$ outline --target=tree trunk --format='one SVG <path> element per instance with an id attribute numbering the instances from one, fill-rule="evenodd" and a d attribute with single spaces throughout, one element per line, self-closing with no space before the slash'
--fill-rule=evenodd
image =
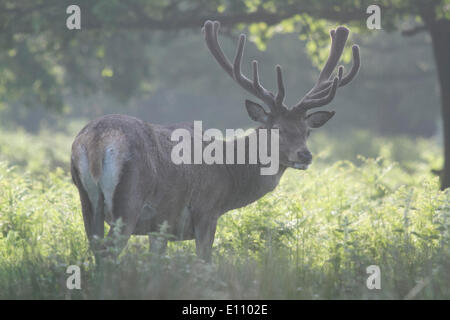
<path id="1" fill-rule="evenodd" d="M 450 20 L 439 20 L 429 26 L 429 31 L 432 39 L 434 55 L 436 62 L 440 86 L 443 127 L 444 155 L 444 168 L 440 175 L 441 179 L 441 190 L 443 190 L 450 187 Z"/>

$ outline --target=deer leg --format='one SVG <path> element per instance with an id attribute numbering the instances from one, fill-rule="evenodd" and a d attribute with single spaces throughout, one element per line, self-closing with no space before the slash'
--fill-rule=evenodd
<path id="1" fill-rule="evenodd" d="M 109 248 L 114 247 L 113 256 L 118 256 L 127 243 L 130 237 L 135 230 L 136 224 L 143 210 L 145 200 L 144 191 L 140 190 L 140 186 L 135 182 L 139 180 L 139 172 L 134 170 L 126 164 L 122 169 L 122 178 L 115 188 L 112 203 L 111 213 L 114 223 L 112 223 L 107 238 L 106 243 Z"/>
<path id="2" fill-rule="evenodd" d="M 113 254 L 117 257 L 126 245 L 134 230 L 142 208 L 142 202 L 133 203 L 133 199 L 128 199 L 124 198 L 128 195 L 123 195 L 123 201 L 115 202 L 114 204 L 113 215 L 115 218 L 115 223 L 112 224 L 107 237 L 108 246 L 113 246 L 115 249 Z"/>
<path id="3" fill-rule="evenodd" d="M 113 216 L 115 217 L 115 221 L 111 225 L 110 229 L 106 238 L 106 245 L 105 249 L 109 248 L 113 248 L 113 251 L 110 255 L 117 257 L 121 252 L 126 245 L 129 239 L 134 231 L 139 214 L 142 209 L 142 205 L 139 203 L 134 204 L 127 200 L 119 203 L 115 202 L 115 207 L 113 210 Z"/>
<path id="4" fill-rule="evenodd" d="M 92 250 L 97 261 L 100 261 L 102 252 L 104 249 L 104 243 L 102 243 L 104 236 L 104 198 L 102 193 L 99 189 L 98 199 L 97 203 L 94 207 L 94 214 L 92 218 L 91 233 L 90 244 L 91 250 Z"/>
<path id="5" fill-rule="evenodd" d="M 195 236 L 196 250 L 197 256 L 207 262 L 211 262 L 212 248 L 215 236 L 216 229 L 217 223 L 217 219 L 213 219 L 209 218 L 202 218 L 195 224 L 194 228 Z"/>
<path id="6" fill-rule="evenodd" d="M 93 237 L 96 236 L 101 240 L 104 236 L 104 225 L 103 202 L 103 196 L 100 191 L 97 203 L 95 204 L 92 203 L 87 192 L 81 182 L 79 176 L 78 172 L 72 167 L 72 177 L 74 182 L 78 189 L 82 208 L 82 212 L 85 230 L 89 243 L 91 249 L 95 254 L 99 248 L 98 241 Z"/>

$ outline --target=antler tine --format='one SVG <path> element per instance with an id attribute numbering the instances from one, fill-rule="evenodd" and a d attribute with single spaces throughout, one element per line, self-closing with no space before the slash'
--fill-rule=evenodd
<path id="1" fill-rule="evenodd" d="M 233 71 L 234 79 L 242 86 L 249 91 L 253 93 L 252 90 L 254 88 L 250 80 L 245 76 L 241 73 L 241 62 L 242 60 L 245 43 L 246 38 L 244 34 L 241 34 L 239 38 L 236 53 L 233 64 Z"/>
<path id="2" fill-rule="evenodd" d="M 356 44 L 352 47 L 353 55 L 353 60 L 352 67 L 349 73 L 344 76 L 343 75 L 344 66 L 340 66 L 338 72 L 338 76 L 339 80 L 338 87 L 342 87 L 346 85 L 352 81 L 357 74 L 359 70 L 360 66 L 360 61 L 359 48 Z M 327 95 L 332 86 L 332 82 L 327 80 L 326 84 L 326 88 L 315 93 L 309 96 L 310 99 L 314 99 L 323 97 Z"/>
<path id="3" fill-rule="evenodd" d="M 217 37 L 218 31 L 220 27 L 220 23 L 217 21 L 213 22 L 209 20 L 206 21 L 202 30 L 203 30 L 205 37 L 205 41 L 210 51 L 216 60 L 223 69 L 233 78 L 233 67 L 228 59 L 223 53 L 218 42 Z"/>
<path id="4" fill-rule="evenodd" d="M 342 65 L 340 67 L 339 65 L 338 72 L 338 78 L 339 82 L 341 82 L 343 74 L 344 68 Z"/>
<path id="5" fill-rule="evenodd" d="M 329 56 L 325 65 L 321 72 L 317 81 L 313 88 L 294 106 L 293 110 L 304 112 L 310 109 L 324 105 L 330 102 L 334 97 L 337 87 L 341 87 L 349 83 L 356 75 L 359 69 L 360 65 L 359 47 L 355 45 L 352 47 L 353 57 L 353 64 L 349 73 L 344 76 L 343 73 L 344 67 L 339 65 L 337 76 L 332 80 L 330 78 L 342 54 L 348 37 L 349 31 L 346 27 L 339 27 L 335 30 L 330 30 L 331 46 Z"/>
<path id="6" fill-rule="evenodd" d="M 214 22 L 207 20 L 204 26 L 205 38 L 208 48 L 216 60 L 226 72 L 246 90 L 260 99 L 265 102 L 273 113 L 279 112 L 281 108 L 286 108 L 282 103 L 284 99 L 284 84 L 278 80 L 278 87 L 279 91 L 277 95 L 278 99 L 276 99 L 272 93 L 264 88 L 259 82 L 258 65 L 256 61 L 252 62 L 253 70 L 253 82 L 241 73 L 241 65 L 246 38 L 244 34 L 241 34 L 239 38 L 235 56 L 232 65 L 223 52 L 217 40 L 220 23 L 216 21 Z M 278 101 L 282 102 L 279 105 Z"/>
<path id="7" fill-rule="evenodd" d="M 353 45 L 352 47 L 353 61 L 352 67 L 349 73 L 345 76 L 344 76 L 340 82 L 339 87 L 344 86 L 350 82 L 351 82 L 358 72 L 360 67 L 360 59 L 359 48 L 357 45 Z"/>
<path id="8" fill-rule="evenodd" d="M 254 87 L 256 91 L 263 93 L 265 90 L 262 86 L 259 80 L 258 61 L 254 60 L 253 60 L 252 64 L 253 74 L 253 87 Z M 269 95 L 272 93 L 268 92 L 266 93 Z"/>
<path id="9" fill-rule="evenodd" d="M 325 86 L 325 89 L 320 90 L 315 92 L 314 94 L 310 94 L 308 97 L 308 99 L 315 99 L 324 97 L 328 94 L 332 87 L 333 83 L 334 82 L 330 80 L 325 82 L 320 86 L 323 87 Z M 338 76 L 338 87 L 342 86 L 341 79 L 342 81 L 344 67 L 342 66 L 341 65 L 338 69 L 337 78 Z"/>
<path id="10" fill-rule="evenodd" d="M 330 31 L 331 41 L 332 39 L 331 46 L 329 56 L 327 61 L 319 76 L 317 83 L 318 84 L 322 83 L 323 81 L 328 80 L 331 74 L 335 68 L 341 56 L 345 46 L 346 41 L 348 37 L 349 31 L 346 27 L 338 27 L 337 30 Z"/>
<path id="11" fill-rule="evenodd" d="M 304 111 L 314 108 L 320 107 L 329 103 L 333 100 L 338 86 L 338 77 L 335 77 L 332 83 L 331 88 L 326 96 L 321 98 L 305 100 L 301 107 Z"/>
<path id="12" fill-rule="evenodd" d="M 277 65 L 276 68 L 277 76 L 277 80 L 278 92 L 275 99 L 277 105 L 283 105 L 283 103 L 285 96 L 285 90 L 282 75 L 281 65 Z"/>
<path id="13" fill-rule="evenodd" d="M 246 36 L 242 33 L 239 38 L 235 58 L 233 64 L 233 69 L 234 79 L 245 89 L 256 96 L 263 101 L 268 105 L 271 111 L 275 113 L 279 111 L 278 105 L 274 99 L 274 95 L 260 84 L 259 79 L 258 64 L 253 63 L 253 70 L 254 76 L 256 73 L 256 82 L 254 78 L 252 83 L 246 76 L 242 74 L 241 69 L 241 65 L 245 44 Z"/>

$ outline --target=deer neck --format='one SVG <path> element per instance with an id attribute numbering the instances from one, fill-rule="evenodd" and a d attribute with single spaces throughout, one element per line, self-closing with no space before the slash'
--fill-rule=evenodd
<path id="1" fill-rule="evenodd" d="M 233 208 L 230 209 L 241 207 L 255 201 L 274 189 L 278 184 L 281 177 L 286 169 L 286 167 L 280 164 L 276 173 L 272 175 L 265 175 L 261 174 L 261 169 L 266 166 L 261 163 L 259 156 L 260 149 L 259 144 L 260 131 L 262 127 L 255 129 L 256 137 L 258 137 L 258 143 L 256 144 L 256 148 L 250 146 L 250 136 L 248 135 L 237 137 L 226 142 L 234 144 L 234 156 L 236 161 L 236 158 L 239 144 L 245 144 L 245 164 L 235 164 L 226 166 L 229 177 L 232 183 L 232 188 L 233 192 L 230 195 L 232 201 L 228 202 L 234 204 Z M 251 152 L 255 152 L 255 148 L 258 155 L 256 164 L 249 164 L 249 156 Z M 225 148 L 224 153 L 225 158 L 227 154 L 228 148 Z M 270 136 L 268 140 L 270 143 Z"/>

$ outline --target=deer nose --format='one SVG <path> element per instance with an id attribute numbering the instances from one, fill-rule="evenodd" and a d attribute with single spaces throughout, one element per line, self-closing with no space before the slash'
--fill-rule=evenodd
<path id="1" fill-rule="evenodd" d="M 297 153 L 299 158 L 300 159 L 305 162 L 309 164 L 312 160 L 312 155 L 310 151 L 306 150 L 307 151 L 300 151 Z"/>

